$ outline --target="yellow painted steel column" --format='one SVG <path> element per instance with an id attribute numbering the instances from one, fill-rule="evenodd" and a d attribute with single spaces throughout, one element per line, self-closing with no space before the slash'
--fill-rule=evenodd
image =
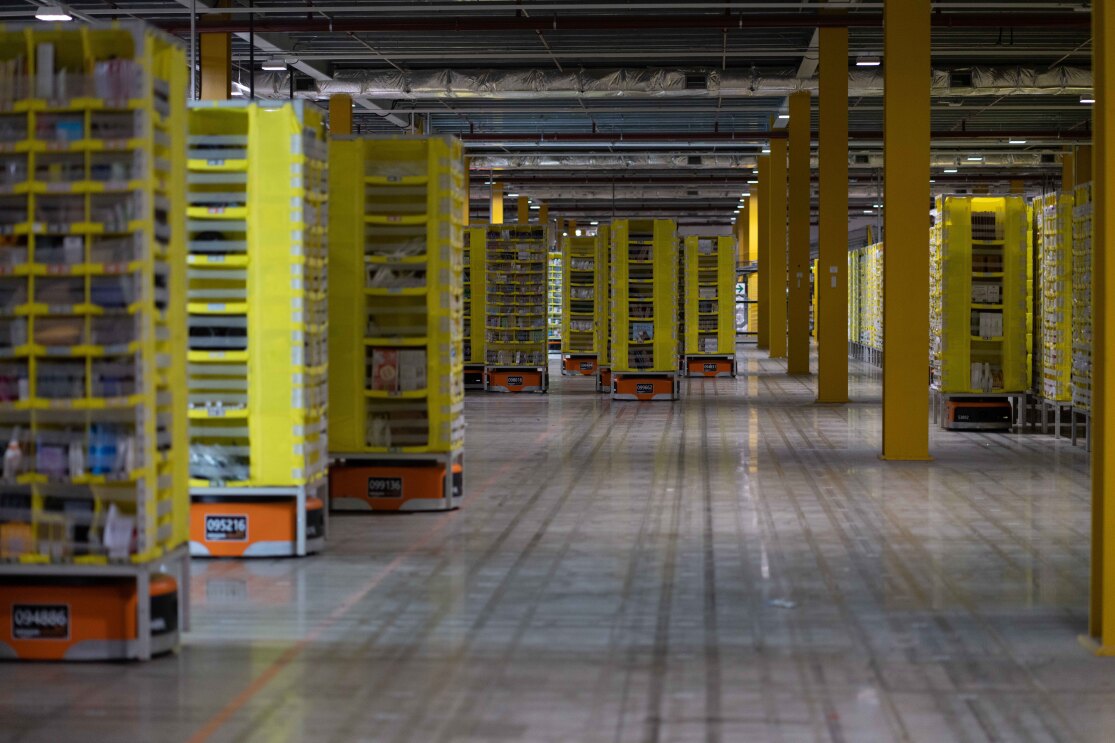
<path id="1" fill-rule="evenodd" d="M 788 253 L 788 287 L 787 316 L 788 322 L 787 373 L 800 375 L 810 373 L 809 347 L 810 281 L 811 262 L 810 255 L 811 172 L 810 160 L 811 150 L 811 93 L 800 91 L 789 96 L 789 195 L 788 206 L 789 228 Z"/>
<path id="2" fill-rule="evenodd" d="M 1076 184 L 1074 156 L 1070 148 L 1066 148 L 1065 153 L 1061 155 L 1062 175 L 1062 190 L 1066 193 L 1071 193 L 1074 186 Z"/>
<path id="3" fill-rule="evenodd" d="M 748 298 L 758 302 L 750 306 L 750 317 L 754 319 L 753 329 L 757 331 L 757 347 L 765 350 L 769 345 L 769 334 L 765 323 L 766 319 L 765 294 L 766 259 L 762 254 L 762 245 L 759 228 L 760 213 L 759 184 L 752 184 L 752 189 L 747 201 L 748 222 L 747 226 L 748 240 L 750 248 L 750 259 L 756 263 L 757 270 L 748 281 Z"/>
<path id="4" fill-rule="evenodd" d="M 498 182 L 491 183 L 490 204 L 490 224 L 503 224 L 504 216 L 504 187 L 502 183 Z"/>
<path id="5" fill-rule="evenodd" d="M 353 130 L 352 101 L 351 96 L 346 94 L 335 94 L 329 97 L 329 127 L 331 135 L 338 136 L 351 135 Z"/>
<path id="6" fill-rule="evenodd" d="M 1077 147 L 1074 156 L 1074 181 L 1075 185 L 1082 185 L 1093 181 L 1093 173 L 1092 171 L 1094 159 L 1092 145 L 1082 145 Z"/>
<path id="7" fill-rule="evenodd" d="M 1115 437 L 1108 434 L 1106 422 L 1115 419 L 1115 397 L 1108 388 L 1109 368 L 1115 369 L 1109 356 L 1115 349 L 1115 323 L 1105 322 L 1109 315 L 1107 308 L 1112 305 L 1111 291 L 1115 284 L 1115 258 L 1107 248 L 1115 244 L 1115 223 L 1111 218 L 1115 209 L 1115 98 L 1110 91 L 1115 83 L 1115 10 L 1110 2 L 1097 2 L 1092 5 L 1093 29 L 1093 69 L 1095 100 L 1093 115 L 1094 171 L 1092 175 L 1093 221 L 1093 313 L 1094 319 L 1091 434 L 1092 514 L 1092 550 L 1090 636 L 1099 654 L 1115 656 L 1115 470 Z"/>
<path id="8" fill-rule="evenodd" d="M 736 260 L 737 264 L 744 264 L 751 261 L 748 225 L 749 219 L 749 210 L 747 201 L 737 210 L 734 232 L 737 242 L 737 255 Z"/>
<path id="9" fill-rule="evenodd" d="M 200 99 L 205 100 L 228 100 L 231 95 L 232 69 L 231 56 L 231 35 L 227 33 L 201 33 L 198 37 L 198 54 L 200 73 Z"/>
<path id="10" fill-rule="evenodd" d="M 771 358 L 785 358 L 787 353 L 787 172 L 787 140 L 783 138 L 771 139 L 771 146 L 768 208 L 769 216 L 768 232 L 769 236 L 768 256 L 770 269 L 768 277 L 769 354 Z"/>
<path id="11" fill-rule="evenodd" d="M 818 310 L 815 323 L 818 346 L 818 403 L 842 403 L 848 400 L 848 140 L 848 32 L 846 28 L 822 28 L 819 32 L 819 184 L 820 194 L 818 274 L 815 278 Z"/>
<path id="12" fill-rule="evenodd" d="M 929 424 L 928 393 L 929 302 L 930 116 L 930 0 L 884 0 L 884 203 L 885 207 L 883 268 L 884 294 L 883 300 L 884 352 L 883 383 L 883 458 L 889 460 L 927 460 Z"/>
<path id="13" fill-rule="evenodd" d="M 529 204 L 528 197 L 524 196 L 520 196 L 517 198 L 516 209 L 517 207 L 516 218 L 518 224 L 525 224 L 529 223 Z"/>
<path id="14" fill-rule="evenodd" d="M 758 169 L 758 180 L 756 201 L 753 205 L 753 213 L 755 222 L 758 247 L 758 288 L 759 292 L 758 348 L 768 350 L 770 346 L 770 310 L 769 305 L 770 289 L 769 285 L 770 265 L 770 234 L 769 230 L 770 216 L 769 210 L 770 170 L 770 156 L 761 156 L 757 159 Z"/>
<path id="15" fill-rule="evenodd" d="M 546 203 L 540 203 L 539 214 L 539 223 L 544 225 L 548 224 L 549 220 L 549 205 Z"/>

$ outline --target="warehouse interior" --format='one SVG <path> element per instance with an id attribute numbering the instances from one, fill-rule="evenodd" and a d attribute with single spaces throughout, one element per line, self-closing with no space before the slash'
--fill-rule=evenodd
<path id="1" fill-rule="evenodd" d="M 119 0 L 0 1 L 0 435 L 7 444 L 0 481 L 0 741 L 1109 741 L 1115 625 L 1115 446 L 1106 431 L 1111 336 L 1104 321 L 1115 264 L 1106 261 L 1112 156 L 1115 7 L 1087 0 L 784 0 L 703 2 L 535 0 Z"/>

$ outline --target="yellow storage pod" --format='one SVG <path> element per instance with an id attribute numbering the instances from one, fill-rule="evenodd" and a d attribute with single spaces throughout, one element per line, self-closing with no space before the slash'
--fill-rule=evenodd
<path id="1" fill-rule="evenodd" d="M 1035 200 L 1033 207 L 1040 237 L 1037 243 L 1039 254 L 1037 263 L 1040 280 L 1038 293 L 1040 312 L 1038 335 L 1040 347 L 1034 350 L 1039 354 L 1039 368 L 1040 378 L 1036 386 L 1042 398 L 1050 402 L 1067 402 L 1071 400 L 1072 334 L 1072 229 L 1073 200 L 1071 196 L 1054 193 Z"/>
<path id="2" fill-rule="evenodd" d="M 169 568 L 175 575 L 168 590 L 188 592 L 185 546 L 188 536 L 186 384 L 185 111 L 187 65 L 179 43 L 138 23 L 39 25 L 0 27 L 0 47 L 10 77 L 0 96 L 0 118 L 9 143 L 0 154 L 0 327 L 0 435 L 8 448 L 0 490 L 0 576 L 21 575 L 30 579 L 7 592 L 4 600 L 21 601 L 51 593 L 48 581 L 64 575 L 88 580 L 91 587 L 109 579 L 135 579 L 134 585 L 113 609 L 127 614 L 135 632 L 114 645 L 84 603 L 67 603 L 59 640 L 84 639 L 94 644 L 55 656 L 97 659 L 146 658 L 177 643 L 177 631 L 155 638 L 149 613 L 134 608 L 149 605 L 157 571 Z M 46 658 L 27 644 L 10 645 L 15 629 L 0 628 L 0 657 Z"/>
<path id="3" fill-rule="evenodd" d="M 1072 255 L 1072 356 L 1071 379 L 1073 409 L 1083 413 L 1090 413 L 1091 407 L 1093 324 L 1092 293 L 1092 216 L 1093 208 L 1091 183 L 1075 188 L 1074 199 Z"/>
<path id="4" fill-rule="evenodd" d="M 611 392 L 611 312 L 613 288 L 611 281 L 612 248 L 611 237 L 611 225 L 599 224 L 595 239 L 600 262 L 600 267 L 596 274 L 597 295 L 599 299 L 596 308 L 598 320 L 596 326 L 594 343 L 597 350 L 596 392 Z"/>
<path id="5" fill-rule="evenodd" d="M 605 271 L 604 248 L 596 236 L 569 236 L 562 237 L 562 286 L 564 295 L 561 307 L 562 374 L 569 376 L 593 376 L 597 373 L 599 326 L 606 310 L 606 300 L 600 289 L 600 274 Z"/>
<path id="6" fill-rule="evenodd" d="M 689 376 L 735 376 L 735 238 L 728 236 L 708 237 L 688 236 L 684 239 L 685 331 L 685 359 L 682 370 Z"/>
<path id="7" fill-rule="evenodd" d="M 548 325 L 547 294 L 549 261 L 550 229 L 547 225 L 527 224 L 497 225 L 488 225 L 486 241 L 487 260 L 486 265 L 487 291 L 485 328 L 486 338 L 486 390 L 494 392 L 546 392 L 548 385 Z"/>
<path id="8" fill-rule="evenodd" d="M 486 317 L 486 227 L 470 227 L 464 229 L 464 318 L 463 345 L 465 389 L 483 389 L 486 337 L 484 330 Z"/>
<path id="9" fill-rule="evenodd" d="M 402 137 L 336 138 L 330 144 L 329 345 L 330 358 L 329 395 L 334 411 L 329 428 L 329 450 L 335 456 L 459 451 L 463 443 L 463 251 L 462 240 L 463 160 L 459 140 L 447 137 Z"/>
<path id="10" fill-rule="evenodd" d="M 322 530 L 305 531 L 310 501 L 323 496 L 327 469 L 327 362 L 326 247 L 327 155 L 322 115 L 305 102 L 197 101 L 190 106 L 188 219 L 189 239 L 189 370 L 192 509 L 220 518 L 217 504 L 230 498 L 285 499 L 294 523 L 293 539 L 269 540 L 247 546 L 243 556 L 303 555 L 321 548 Z M 193 554 L 224 555 L 224 536 L 205 528 L 206 519 L 198 517 L 191 540 Z M 246 511 L 265 508 L 263 501 L 243 506 Z"/>
<path id="11" fill-rule="evenodd" d="M 937 199 L 937 221 L 931 231 L 931 363 L 933 387 L 942 393 L 1022 393 L 1031 389 L 1031 222 L 1027 205 L 1021 197 L 974 197 L 944 196 Z"/>
<path id="12" fill-rule="evenodd" d="M 678 246 L 675 221 L 670 220 L 619 220 L 613 225 L 612 286 L 612 399 L 677 399 Z"/>
<path id="13" fill-rule="evenodd" d="M 560 246 L 551 244 L 548 254 L 548 299 L 547 306 L 548 350 L 560 351 L 561 347 L 563 322 L 562 318 L 564 274 L 562 252 Z"/>

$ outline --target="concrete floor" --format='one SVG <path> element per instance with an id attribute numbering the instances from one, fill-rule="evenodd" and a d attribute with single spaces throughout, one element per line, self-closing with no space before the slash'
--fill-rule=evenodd
<path id="1" fill-rule="evenodd" d="M 880 380 L 877 370 L 853 363 L 853 405 L 816 407 L 810 389 L 752 351 L 745 353 L 739 380 L 691 380 L 680 403 L 613 403 L 593 393 L 590 379 L 555 379 L 550 396 L 469 396 L 466 507 L 453 515 L 337 516 L 326 553 L 310 559 L 194 563 L 195 626 L 181 654 L 141 665 L 0 665 L 0 742 L 72 741 L 531 741 L 849 741 L 1110 741 L 1115 739 L 1115 661 L 1094 659 L 1076 643 L 1086 624 L 1089 546 L 1087 463 L 1083 449 L 1048 437 L 933 433 L 933 464 L 880 463 Z"/>

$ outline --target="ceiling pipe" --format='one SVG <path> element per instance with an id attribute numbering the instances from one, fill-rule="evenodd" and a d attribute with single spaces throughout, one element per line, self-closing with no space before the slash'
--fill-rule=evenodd
<path id="1" fill-rule="evenodd" d="M 674 143 L 679 142 L 733 142 L 761 144 L 773 140 L 787 138 L 786 129 L 777 129 L 765 132 L 590 132 L 568 133 L 465 133 L 458 135 L 466 145 L 474 147 L 483 146 L 498 147 L 513 143 L 536 144 L 540 145 L 565 142 L 608 143 L 621 144 L 625 142 L 647 143 L 652 142 Z M 1004 146 L 1010 138 L 1020 138 L 1037 143 L 1043 140 L 1059 142 L 1082 142 L 1091 140 L 1091 131 L 1076 132 L 1056 130 L 1019 130 L 960 131 L 956 130 L 935 131 L 931 133 L 931 141 L 985 141 L 991 139 L 1003 140 Z M 849 139 L 855 141 L 883 141 L 883 131 L 849 131 Z M 811 139 L 816 140 L 819 133 L 811 132 Z"/>
<path id="2" fill-rule="evenodd" d="M 331 79 L 319 77 L 308 89 L 299 92 L 300 97 L 323 99 L 336 94 L 385 99 L 430 100 L 457 99 L 475 101 L 561 99 L 660 99 L 665 97 L 686 98 L 781 98 L 799 91 L 817 92 L 817 80 L 786 76 L 765 76 L 754 73 L 694 67 L 656 67 L 650 68 L 602 67 L 561 70 L 530 68 L 503 69 L 485 68 L 449 68 L 409 71 L 378 69 L 337 70 Z M 1076 95 L 1092 92 L 1092 74 L 1088 68 L 1061 65 L 1051 68 L 1016 66 L 999 68 L 980 66 L 970 68 L 965 85 L 954 85 L 951 71 L 940 69 L 932 71 L 931 92 L 937 98 L 964 98 L 1016 94 L 1039 95 Z M 878 70 L 851 69 L 849 73 L 849 96 L 880 97 L 883 93 L 883 79 Z M 263 95 L 285 98 L 289 85 L 287 72 L 257 72 L 254 77 L 256 87 Z"/>
<path id="3" fill-rule="evenodd" d="M 804 12 L 800 13 L 729 13 L 701 15 L 550 15 L 487 17 L 449 17 L 437 15 L 418 18 L 381 17 L 347 18 L 268 18 L 257 22 L 256 32 L 314 33 L 490 32 L 630 31 L 650 30 L 709 29 L 713 30 L 840 27 L 851 28 L 881 28 L 883 14 L 865 12 L 843 13 Z M 1090 29 L 1090 14 L 1074 12 L 1047 13 L 1037 12 L 982 13 L 976 12 L 938 12 L 931 17 L 934 28 L 1065 28 Z M 235 33 L 247 31 L 244 21 L 206 18 L 199 23 L 199 32 Z M 156 23 L 172 33 L 186 33 L 183 19 Z"/>

